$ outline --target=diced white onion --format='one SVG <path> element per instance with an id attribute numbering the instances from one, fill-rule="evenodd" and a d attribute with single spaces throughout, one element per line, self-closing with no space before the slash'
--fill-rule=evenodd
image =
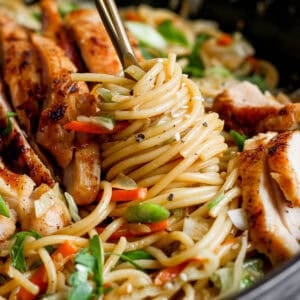
<path id="1" fill-rule="evenodd" d="M 137 188 L 137 185 L 135 181 L 131 178 L 127 176 L 123 175 L 119 175 L 118 177 L 111 182 L 112 187 L 115 188 L 126 190 L 131 190 Z"/>
<path id="2" fill-rule="evenodd" d="M 45 214 L 48 210 L 54 203 L 54 199 L 55 195 L 53 195 L 53 190 L 50 190 L 42 195 L 40 198 L 40 199 L 34 201 L 34 205 L 35 213 L 36 217 L 38 218 Z"/>
<path id="3" fill-rule="evenodd" d="M 77 222 L 82 219 L 81 218 L 79 215 L 78 208 L 73 198 L 69 193 L 65 192 L 64 195 L 68 205 L 69 210 L 71 217 L 74 222 Z"/>
<path id="4" fill-rule="evenodd" d="M 245 211 L 241 208 L 236 208 L 238 209 L 233 209 L 228 211 L 227 213 L 231 221 L 236 228 L 243 231 L 247 229 L 248 227 L 248 225 Z"/>
<path id="5" fill-rule="evenodd" d="M 204 218 L 200 217 L 197 217 L 197 219 L 192 217 L 187 217 L 184 219 L 183 230 L 185 234 L 186 234 L 194 240 L 200 240 L 208 230 L 209 226 L 210 226 L 208 221 Z"/>

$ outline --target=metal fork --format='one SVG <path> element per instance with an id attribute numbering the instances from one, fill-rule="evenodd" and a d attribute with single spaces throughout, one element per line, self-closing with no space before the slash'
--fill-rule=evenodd
<path id="1" fill-rule="evenodd" d="M 136 57 L 131 46 L 126 32 L 114 0 L 95 0 L 96 7 L 101 17 L 103 23 L 105 27 L 116 50 L 124 70 L 131 65 L 138 65 Z"/>

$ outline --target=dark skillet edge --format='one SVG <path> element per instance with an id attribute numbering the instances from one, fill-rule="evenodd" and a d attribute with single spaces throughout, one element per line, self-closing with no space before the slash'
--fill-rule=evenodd
<path id="1" fill-rule="evenodd" d="M 300 253 L 298 255 L 273 270 L 265 276 L 262 279 L 252 286 L 242 291 L 236 293 L 224 299 L 229 300 L 233 300 L 231 299 L 242 300 L 262 299 L 266 300 L 270 299 L 275 300 L 281 300 L 286 299 L 293 300 L 300 299 Z"/>

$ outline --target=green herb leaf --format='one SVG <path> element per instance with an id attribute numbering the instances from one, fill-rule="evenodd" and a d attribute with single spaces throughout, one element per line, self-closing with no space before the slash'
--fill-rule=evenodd
<path id="1" fill-rule="evenodd" d="M 198 35 L 194 44 L 191 54 L 187 57 L 188 59 L 188 64 L 183 68 L 183 72 L 192 76 L 193 77 L 200 77 L 204 76 L 204 70 L 205 68 L 202 60 L 200 56 L 200 50 L 201 46 L 211 37 L 208 35 L 203 33 Z"/>
<path id="2" fill-rule="evenodd" d="M 220 66 L 214 66 L 216 67 L 211 67 L 206 69 L 204 73 L 205 73 L 205 76 L 213 76 L 222 78 L 226 78 L 230 76 L 232 76 L 232 74 L 227 68 Z"/>
<path id="3" fill-rule="evenodd" d="M 222 201 L 225 195 L 223 191 L 221 194 L 220 194 L 207 205 L 209 206 L 207 206 L 209 210 L 213 208 L 215 206 Z"/>
<path id="4" fill-rule="evenodd" d="M 94 269 L 96 261 L 95 257 L 89 253 L 87 248 L 86 248 L 84 249 L 83 249 L 77 254 L 75 258 L 75 262 L 76 264 L 80 264 L 88 268 L 89 272 L 92 273 Z"/>
<path id="5" fill-rule="evenodd" d="M 10 213 L 8 207 L 7 207 L 5 202 L 2 196 L 0 194 L 0 215 L 2 215 L 8 218 L 10 217 Z"/>
<path id="6" fill-rule="evenodd" d="M 75 10 L 79 9 L 79 5 L 71 1 L 62 1 L 58 8 L 58 10 L 61 16 L 62 17 L 64 18 L 65 16 Z"/>
<path id="7" fill-rule="evenodd" d="M 102 243 L 98 235 L 94 235 L 90 240 L 90 246 L 91 254 L 95 257 L 96 261 L 95 265 L 94 266 L 94 277 L 93 277 L 95 284 L 96 282 L 97 295 L 99 295 L 103 294 L 104 290 L 103 289 L 103 281 L 104 283 L 103 276 L 103 250 Z"/>
<path id="8" fill-rule="evenodd" d="M 32 12 L 31 16 L 32 14 L 32 16 L 36 21 L 41 22 L 42 18 L 41 12 L 35 11 L 33 12 Z"/>
<path id="9" fill-rule="evenodd" d="M 10 256 L 12 260 L 12 265 L 17 269 L 22 272 L 25 272 L 27 268 L 26 265 L 24 254 L 24 246 L 25 238 L 29 236 L 31 236 L 37 239 L 41 238 L 42 236 L 38 233 L 34 231 L 23 231 L 17 233 L 10 238 L 16 238 L 16 239 L 10 251 Z"/>
<path id="10" fill-rule="evenodd" d="M 87 282 L 83 282 L 85 283 L 81 283 L 73 288 L 71 292 L 68 296 L 68 300 L 79 300 L 77 299 L 83 300 L 87 300 L 91 297 L 93 289 Z"/>
<path id="11" fill-rule="evenodd" d="M 170 20 L 165 20 L 165 21 L 158 25 L 157 28 L 158 31 L 165 39 L 166 40 L 172 43 L 181 45 L 187 47 L 189 46 L 188 40 L 187 39 L 183 33 L 172 24 L 174 23 Z"/>
<path id="12" fill-rule="evenodd" d="M 16 113 L 12 112 L 7 112 L 6 117 L 7 115 L 7 127 L 5 128 L 0 129 L 0 135 L 4 137 L 5 137 L 9 136 L 12 131 L 12 123 L 11 118 L 16 116 Z"/>
<path id="13" fill-rule="evenodd" d="M 124 252 L 122 255 L 122 257 L 126 256 L 128 258 L 132 260 L 147 259 L 153 259 L 153 256 L 144 250 L 134 250 L 132 251 Z M 121 258 L 122 260 L 124 259 L 122 258 Z"/>
<path id="14" fill-rule="evenodd" d="M 139 41 L 138 46 L 141 52 L 142 56 L 146 59 L 151 59 L 159 57 L 167 57 L 166 53 L 158 49 L 148 45 L 145 43 L 141 41 Z"/>
<path id="15" fill-rule="evenodd" d="M 134 222 L 139 223 L 137 222 L 147 223 L 158 222 L 166 219 L 170 216 L 170 212 L 167 209 L 160 205 L 155 203 L 139 203 L 141 204 L 129 206 L 126 211 L 124 216 L 127 221 L 130 222 Z"/>
<path id="16" fill-rule="evenodd" d="M 149 25 L 144 23 L 131 21 L 126 21 L 126 26 L 132 34 L 139 42 L 143 42 L 145 44 L 158 49 L 165 49 L 167 44 L 165 40 L 159 32 Z"/>
<path id="17" fill-rule="evenodd" d="M 245 142 L 248 137 L 246 135 L 242 134 L 241 134 L 238 132 L 234 130 L 230 130 L 229 133 L 232 138 L 238 147 L 238 149 L 240 152 L 243 151 L 244 145 Z"/>

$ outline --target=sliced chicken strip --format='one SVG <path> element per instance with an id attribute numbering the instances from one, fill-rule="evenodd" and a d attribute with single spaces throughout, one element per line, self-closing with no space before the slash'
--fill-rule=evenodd
<path id="1" fill-rule="evenodd" d="M 0 153 L 9 165 L 18 172 L 21 173 L 28 174 L 33 180 L 37 185 L 44 183 L 48 184 L 50 186 L 54 186 L 54 180 L 52 175 L 50 171 L 35 153 L 27 141 L 22 131 L 17 124 L 13 118 L 12 121 L 12 130 L 9 136 L 0 137 Z M 11 111 L 4 94 L 4 88 L 2 83 L 0 80 L 0 119 L 6 121 L 7 117 L 7 113 Z M 5 123 L 3 127 L 7 127 L 7 123 Z"/>
<path id="2" fill-rule="evenodd" d="M 266 133 L 260 133 L 257 135 L 249 139 L 246 139 L 244 145 L 244 150 L 248 150 L 255 149 L 262 145 L 267 145 L 268 142 L 278 134 L 275 132 L 268 132 Z"/>
<path id="3" fill-rule="evenodd" d="M 256 133 L 257 123 L 263 119 L 270 115 L 275 115 L 283 106 L 283 105 L 274 100 L 272 96 L 262 94 L 258 88 L 258 87 L 248 82 L 243 82 L 239 83 L 233 84 L 222 93 L 216 97 L 213 105 L 212 110 L 218 112 L 222 120 L 225 120 L 225 126 L 230 129 L 235 129 L 251 135 Z"/>
<path id="4" fill-rule="evenodd" d="M 90 72 L 113 74 L 119 73 L 122 69 L 121 64 L 111 41 L 104 27 L 96 10 L 90 9 L 82 9 L 72 12 L 66 16 L 66 22 L 70 29 L 80 49 L 82 56 L 87 67 Z"/>
<path id="5" fill-rule="evenodd" d="M 275 137 L 268 143 L 268 162 L 271 173 L 271 175 L 276 181 L 280 187 L 286 198 L 294 206 L 300 206 L 300 131 L 288 131 L 290 132 L 280 133 Z"/>
<path id="6" fill-rule="evenodd" d="M 55 0 L 40 0 L 40 5 L 42 13 L 42 31 L 43 35 L 53 40 L 58 45 L 62 48 L 69 59 L 75 64 L 79 71 L 83 71 L 83 65 L 81 60 L 79 54 L 76 49 L 75 44 L 68 31 L 59 13 L 57 4 Z"/>
<path id="7" fill-rule="evenodd" d="M 35 230 L 43 235 L 49 235 L 69 224 L 71 220 L 69 212 L 66 206 L 62 195 L 57 184 L 52 188 L 44 184 L 37 187 L 31 195 L 30 199 L 33 206 L 31 210 L 30 216 L 27 216 L 28 221 L 27 228 L 31 228 Z M 47 204 L 48 207 L 42 212 L 38 214 L 38 208 L 37 201 L 41 201 Z"/>
<path id="8" fill-rule="evenodd" d="M 48 235 L 69 224 L 70 222 L 70 216 L 57 185 L 52 188 L 45 184 L 42 184 L 34 190 L 35 184 L 31 178 L 26 175 L 21 175 L 10 171 L 1 163 L 0 170 L 0 193 L 3 198 L 16 213 L 17 218 L 20 223 L 23 230 L 28 230 L 33 229 L 44 235 Z M 45 210 L 41 215 L 37 216 L 36 212 L 35 201 L 44 201 L 48 205 Z M 11 225 L 6 228 L 12 230 L 12 224 L 13 220 L 12 218 L 6 226 Z M 2 221 L 0 218 L 0 225 Z"/>
<path id="9" fill-rule="evenodd" d="M 299 252 L 300 248 L 297 241 L 286 228 L 282 222 L 274 200 L 275 196 L 273 190 L 271 180 L 267 166 L 267 156 L 265 147 L 262 145 L 255 149 L 243 151 L 240 158 L 240 171 L 243 188 L 242 192 L 243 200 L 243 206 L 247 215 L 249 226 L 250 237 L 255 247 L 261 252 L 268 256 L 273 264 L 277 264 L 284 261 Z"/>
<path id="10" fill-rule="evenodd" d="M 300 207 L 291 207 L 291 203 L 285 199 L 285 198 L 277 183 L 273 180 L 273 190 L 276 195 L 275 199 L 276 201 L 278 211 L 280 215 L 282 221 L 285 226 L 294 237 L 299 241 L 300 241 Z"/>
<path id="11" fill-rule="evenodd" d="M 63 126 L 70 121 L 76 119 L 76 114 L 77 92 L 79 88 L 83 88 L 87 94 L 88 90 L 85 85 L 78 82 L 71 82 L 70 73 L 76 71 L 76 68 L 71 61 L 67 58 L 62 50 L 51 40 L 34 34 L 32 38 L 33 43 L 36 48 L 44 66 L 44 80 L 48 87 L 48 96 L 41 114 L 37 134 L 37 142 L 50 152 L 56 160 L 60 167 L 64 167 L 68 166 L 72 159 L 73 155 L 74 132 L 69 132 L 65 130 Z"/>
<path id="12" fill-rule="evenodd" d="M 0 215 L 0 243 L 5 241 L 9 239 L 15 232 L 16 228 L 16 215 L 15 211 L 10 209 L 10 213 L 9 217 L 6 217 L 2 215 Z"/>
<path id="13" fill-rule="evenodd" d="M 3 71 L 5 83 L 8 85 L 12 103 L 18 115 L 21 127 L 25 129 L 28 134 L 36 130 L 38 119 L 40 104 L 44 98 L 44 93 L 40 78 L 41 67 L 37 60 L 36 54 L 29 40 L 28 34 L 25 29 L 18 25 L 12 18 L 8 17 L 0 9 L 0 24 L 4 24 L 0 28 L 0 40 L 3 59 Z"/>
<path id="14" fill-rule="evenodd" d="M 49 83 L 48 99 L 45 103 L 45 107 L 40 118 L 39 129 L 37 136 L 37 141 L 51 153 L 65 173 L 64 177 L 72 179 L 65 179 L 67 190 L 74 198 L 77 203 L 83 204 L 89 203 L 95 199 L 99 188 L 100 180 L 100 151 L 98 146 L 85 135 L 75 135 L 74 132 L 69 132 L 64 129 L 63 125 L 72 120 L 76 119 L 78 115 L 95 115 L 96 111 L 96 99 L 90 95 L 86 83 L 82 82 L 71 82 L 70 73 L 75 71 L 75 67 L 56 45 L 51 41 L 45 38 L 34 35 L 32 39 L 38 50 L 46 67 L 45 73 L 45 77 Z M 86 174 L 83 179 L 82 174 Z"/>
<path id="15" fill-rule="evenodd" d="M 263 94 L 256 86 L 248 82 L 243 82 L 241 83 L 233 84 L 227 88 L 224 92 L 217 96 L 212 107 L 212 110 L 218 112 L 221 118 L 225 120 L 225 127 L 228 129 L 234 129 L 248 135 L 253 135 L 260 132 L 274 131 L 281 132 L 298 129 L 300 125 L 300 104 L 296 103 L 283 105 L 277 101 L 268 93 Z"/>
<path id="16" fill-rule="evenodd" d="M 89 71 L 97 73 L 118 74 L 122 69 L 122 67 L 112 43 L 96 10 L 88 9 L 80 9 L 69 14 L 66 18 L 66 22 L 70 29 L 77 44 L 80 49 L 83 59 Z M 129 40 L 138 60 L 142 60 L 142 56 L 138 48 L 137 42 L 133 36 L 128 32 Z"/>
<path id="17" fill-rule="evenodd" d="M 296 130 L 300 128 L 300 103 L 294 103 L 292 104 L 288 104 L 286 105 L 282 108 L 275 114 L 267 116 L 266 118 L 260 121 L 257 125 L 257 132 L 264 131 L 275 131 L 282 132 L 292 130 Z"/>
<path id="18" fill-rule="evenodd" d="M 65 169 L 64 176 L 64 183 L 68 192 L 73 196 L 77 204 L 82 205 L 89 204 L 95 200 L 99 191 L 100 183 L 100 155 L 99 144 L 90 142 L 86 143 L 81 142 L 81 145 L 76 147 L 75 154 L 73 160 L 69 166 Z"/>

